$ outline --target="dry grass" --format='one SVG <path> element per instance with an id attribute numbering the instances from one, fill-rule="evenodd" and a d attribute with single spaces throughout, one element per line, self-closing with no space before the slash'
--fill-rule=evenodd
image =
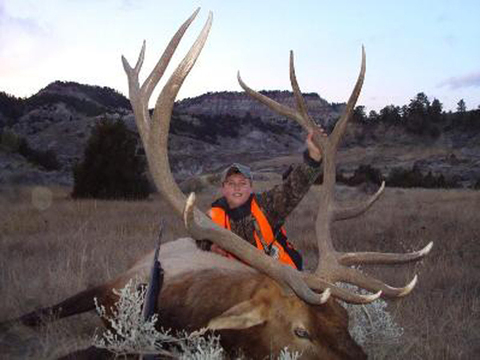
<path id="1" fill-rule="evenodd" d="M 393 353 L 382 353 L 380 345 L 375 353 L 377 358 L 417 359 L 439 359 L 476 358 L 480 353 L 480 269 L 478 240 L 480 236 L 480 192 L 454 190 L 450 191 L 387 189 L 381 200 L 362 217 L 336 224 L 333 232 L 339 249 L 358 250 L 403 251 L 420 248 L 430 241 L 436 241 L 430 257 L 418 264 L 391 268 L 377 267 L 370 272 L 394 285 L 403 284 L 417 272 L 420 276 L 420 281 L 413 293 L 405 299 L 390 302 L 390 310 L 405 330 L 401 349 Z M 53 304 L 89 286 L 101 283 L 126 269 L 136 258 L 151 248 L 155 241 L 160 217 L 167 222 L 166 241 L 186 235 L 180 222 L 158 197 L 140 202 L 80 200 L 75 202 L 69 198 L 67 189 L 57 188 L 51 189 L 52 201 L 49 206 L 48 193 L 39 200 L 32 201 L 32 188 L 5 189 L 0 192 L 0 289 L 1 297 L 0 320 L 14 317 L 39 307 Z M 35 332 L 20 327 L 9 333 L 0 333 L 0 358 L 53 358 L 80 344 L 87 342 L 98 321 L 94 315 L 67 319 Z M 317 191 L 313 190 L 291 216 L 287 225 L 292 240 L 302 252 L 306 253 L 309 266 L 314 266 L 313 228 Z M 339 188 L 339 197 L 351 200 L 362 198 L 363 194 L 352 189 Z M 200 195 L 200 205 L 204 210 L 212 198 L 212 192 Z M 260 188 L 268 188 L 269 184 L 260 184 Z"/>
<path id="2" fill-rule="evenodd" d="M 419 190 L 387 189 L 385 194 L 376 205 L 361 217 L 335 224 L 333 234 L 339 249 L 403 252 L 421 248 L 430 241 L 434 241 L 434 247 L 430 255 L 420 263 L 393 267 L 372 267 L 366 271 L 396 286 L 404 284 L 416 273 L 420 275 L 419 283 L 411 295 L 406 298 L 390 302 L 390 310 L 405 330 L 403 341 L 404 346 L 394 354 L 377 354 L 377 358 L 422 359 L 476 359 L 480 354 L 480 225 L 480 192 L 461 190 Z M 298 246 L 311 254 L 314 250 L 308 241 L 312 235 L 308 223 L 314 223 L 315 196 L 306 199 L 289 220 L 291 224 L 297 224 L 291 233 L 297 234 Z M 343 188 L 338 195 L 350 199 L 362 196 L 354 190 Z"/>

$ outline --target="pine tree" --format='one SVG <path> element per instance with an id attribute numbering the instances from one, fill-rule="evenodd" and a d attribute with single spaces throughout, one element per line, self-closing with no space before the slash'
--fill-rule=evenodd
<path id="1" fill-rule="evenodd" d="M 457 104 L 457 112 L 461 113 L 465 113 L 466 111 L 466 105 L 464 100 L 462 99 L 461 98 Z"/>
<path id="2" fill-rule="evenodd" d="M 84 153 L 83 161 L 74 167 L 74 187 L 72 196 L 77 198 L 128 199 L 146 198 L 150 192 L 150 187 L 145 174 L 146 166 L 145 159 L 136 155 L 137 140 L 134 134 L 128 130 L 123 121 L 114 121 L 102 120 L 93 130 Z"/>

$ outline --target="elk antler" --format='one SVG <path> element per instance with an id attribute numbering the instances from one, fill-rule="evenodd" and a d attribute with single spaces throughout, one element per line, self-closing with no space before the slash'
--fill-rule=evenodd
<path id="1" fill-rule="evenodd" d="M 210 13 L 207 21 L 194 44 L 168 80 L 157 99 L 152 118 L 148 110 L 148 103 L 153 91 L 163 74 L 174 52 L 186 30 L 198 13 L 198 8 L 192 15 L 179 29 L 172 39 L 152 72 L 140 87 L 138 79 L 145 53 L 145 41 L 142 47 L 138 60 L 134 68 L 130 66 L 126 59 L 122 56 L 123 65 L 128 78 L 129 86 L 129 95 L 138 129 L 144 146 L 150 171 L 160 193 L 179 215 L 184 214 L 186 226 L 193 237 L 197 239 L 209 239 L 218 245 L 273 279 L 286 288 L 292 289 L 300 297 L 311 304 L 321 304 L 327 301 L 330 293 L 328 289 L 320 294 L 312 291 L 303 278 L 301 273 L 290 267 L 281 264 L 276 260 L 260 252 L 254 247 L 230 231 L 219 227 L 215 224 L 204 214 L 194 206 L 195 197 L 193 193 L 187 202 L 185 197 L 175 182 L 171 173 L 168 158 L 167 145 L 170 122 L 175 98 L 183 82 L 193 66 L 205 43 L 212 23 L 212 14 Z"/>
<path id="2" fill-rule="evenodd" d="M 292 109 L 273 100 L 249 88 L 242 80 L 238 72 L 238 80 L 241 87 L 251 96 L 277 113 L 292 119 L 299 123 L 306 131 L 313 131 L 313 143 L 322 150 L 324 171 L 317 218 L 315 226 L 319 253 L 319 265 L 313 273 L 303 273 L 302 277 L 311 289 L 318 291 L 330 288 L 332 295 L 345 301 L 353 303 L 365 303 L 377 299 L 382 293 L 387 296 L 398 297 L 407 295 L 414 287 L 417 281 L 416 274 L 411 282 L 404 287 L 396 288 L 389 286 L 385 283 L 347 266 L 363 264 L 399 264 L 418 260 L 427 255 L 433 246 L 432 241 L 420 251 L 402 254 L 366 252 L 354 253 L 347 253 L 337 252 L 334 248 L 331 237 L 331 226 L 333 222 L 358 216 L 367 210 L 382 195 L 385 185 L 384 181 L 376 194 L 367 201 L 352 207 L 342 207 L 334 200 L 334 189 L 336 178 L 336 156 L 340 141 L 345 131 L 347 123 L 351 116 L 363 84 L 365 73 L 365 52 L 362 46 L 362 56 L 361 69 L 356 83 L 343 114 L 328 137 L 323 136 L 316 130 L 317 126 L 307 112 L 306 105 L 296 79 L 294 66 L 293 51 L 290 52 L 290 78 L 297 106 L 296 110 Z M 336 282 L 347 282 L 376 293 L 369 296 L 362 295 L 342 289 L 334 284 Z"/>

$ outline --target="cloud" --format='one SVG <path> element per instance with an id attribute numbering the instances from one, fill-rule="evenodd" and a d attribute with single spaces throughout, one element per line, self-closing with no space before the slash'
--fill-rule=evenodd
<path id="1" fill-rule="evenodd" d="M 0 3 L 0 75 L 4 76 L 11 73 L 19 70 L 33 63 L 50 51 L 50 45 L 52 37 L 48 30 L 43 27 L 35 20 L 31 18 L 24 18 L 14 17 L 6 11 L 4 6 Z"/>
<path id="2" fill-rule="evenodd" d="M 451 89 L 456 89 L 468 87 L 480 87 L 480 71 L 478 72 L 472 73 L 465 75 L 456 77 L 452 77 L 445 80 L 438 84 L 438 87 L 448 87 Z"/>
<path id="3" fill-rule="evenodd" d="M 12 30 L 30 34 L 38 34 L 46 31 L 34 20 L 30 18 L 23 18 L 15 17 L 9 14 L 6 10 L 3 4 L 0 3 L 0 24 L 1 32 L 11 32 Z"/>

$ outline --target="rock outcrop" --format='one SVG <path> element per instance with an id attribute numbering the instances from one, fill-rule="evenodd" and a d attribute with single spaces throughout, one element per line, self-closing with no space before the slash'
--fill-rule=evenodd
<path id="1" fill-rule="evenodd" d="M 305 134 L 297 124 L 273 113 L 266 107 L 240 92 L 216 92 L 178 101 L 174 106 L 169 147 L 170 161 L 174 174 L 179 181 L 203 173 L 217 172 L 231 162 L 249 163 L 257 171 L 265 170 L 271 160 L 277 158 L 287 159 L 284 164 L 277 160 L 273 171 L 280 172 L 292 161 L 291 155 L 298 155 L 303 151 Z M 52 150 L 61 164 L 61 170 L 48 172 L 29 163 L 20 155 L 0 149 L 0 183 L 53 183 L 72 186 L 72 166 L 81 159 L 89 136 L 96 123 L 104 119 L 122 119 L 132 131 L 136 132 L 136 126 L 128 99 L 116 91 L 108 88 L 56 81 L 29 98 L 19 99 L 0 92 L 0 129 L 12 132 L 28 141 L 30 147 L 43 151 Z M 385 175 L 394 167 L 410 168 L 414 165 L 426 172 L 430 171 L 456 177 L 463 186 L 470 186 L 480 179 L 480 136 L 452 131 L 443 133 L 437 139 L 423 138 L 409 134 L 402 127 L 368 126 L 352 123 L 347 129 L 340 151 L 339 168 L 348 174 L 361 164 L 370 164 L 381 170 Z M 318 124 L 330 129 L 343 110 L 346 104 L 331 104 L 316 94 L 308 93 L 305 97 L 310 114 Z M 295 107 L 293 93 L 286 91 L 270 91 L 262 93 L 287 106 Z"/>

